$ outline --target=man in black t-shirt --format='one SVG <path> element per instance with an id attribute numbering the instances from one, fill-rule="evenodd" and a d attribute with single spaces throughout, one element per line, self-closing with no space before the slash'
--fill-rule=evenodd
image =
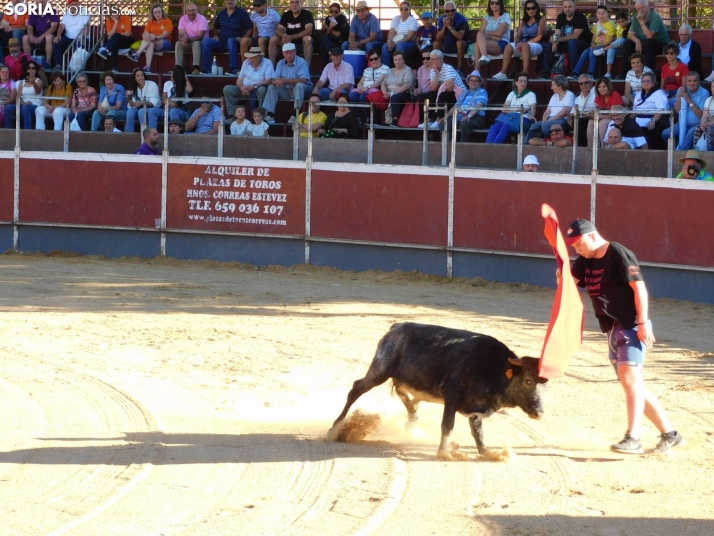
<path id="1" fill-rule="evenodd" d="M 297 53 L 303 53 L 304 58 L 310 68 L 313 52 L 313 42 L 312 33 L 315 25 L 313 14 L 309 10 L 303 9 L 301 0 L 290 0 L 290 10 L 284 12 L 278 25 L 274 36 L 270 38 L 269 47 L 269 58 L 275 68 L 277 63 L 278 53 L 284 44 L 293 43 L 296 47 Z"/>
<path id="2" fill-rule="evenodd" d="M 673 427 L 657 398 L 645 388 L 642 371 L 646 349 L 652 348 L 655 340 L 648 314 L 648 293 L 635 255 L 621 244 L 605 241 L 590 221 L 579 219 L 571 224 L 567 231 L 566 243 L 574 248 L 578 256 L 572 266 L 572 273 L 577 285 L 586 288 L 591 299 L 602 332 L 608 334 L 609 357 L 625 392 L 628 418 L 628 429 L 623 440 L 611 446 L 611 450 L 621 453 L 640 454 L 644 452 L 639 439 L 644 414 L 660 430 L 661 438 L 653 452 L 663 453 L 683 442 L 682 437 Z"/>
<path id="3" fill-rule="evenodd" d="M 575 9 L 575 2 L 571 0 L 563 0 L 562 6 L 563 12 L 556 17 L 556 30 L 550 44 L 545 43 L 543 47 L 544 51 L 544 56 L 542 77 L 549 77 L 555 52 L 568 53 L 570 70 L 574 68 L 582 52 L 590 47 L 592 36 L 586 16 Z M 558 73 L 566 75 L 568 73 Z"/>

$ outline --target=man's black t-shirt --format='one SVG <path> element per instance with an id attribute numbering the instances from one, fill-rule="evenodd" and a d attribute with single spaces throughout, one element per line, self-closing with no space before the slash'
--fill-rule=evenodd
<path id="1" fill-rule="evenodd" d="M 604 256 L 598 259 L 590 259 L 580 256 L 574 261 L 572 268 L 572 275 L 579 281 L 578 286 L 587 288 L 589 294 L 602 331 L 608 333 L 616 322 L 628 329 L 633 329 L 637 323 L 637 312 L 634 300 L 634 292 L 629 282 L 643 281 L 637 259 L 634 254 L 619 243 L 611 242 Z"/>
<path id="2" fill-rule="evenodd" d="M 591 44 L 592 36 L 588 23 L 588 21 L 584 14 L 578 11 L 575 11 L 573 18 L 569 21 L 564 13 L 560 13 L 557 17 L 556 22 L 556 29 L 561 30 L 561 36 L 567 36 L 572 35 L 574 30 L 579 29 L 583 30 L 577 39 Z M 573 61 L 577 62 L 577 59 L 571 59 L 571 65 L 574 65 Z"/>
<path id="3" fill-rule="evenodd" d="M 292 35 L 300 33 L 304 31 L 307 24 L 312 24 L 314 30 L 314 20 L 312 12 L 303 8 L 297 17 L 294 16 L 293 12 L 289 10 L 283 13 L 279 24 L 285 28 L 285 33 L 288 35 Z"/>

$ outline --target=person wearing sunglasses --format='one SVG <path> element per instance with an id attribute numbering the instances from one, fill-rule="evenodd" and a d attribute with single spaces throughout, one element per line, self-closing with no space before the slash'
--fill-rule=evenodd
<path id="1" fill-rule="evenodd" d="M 350 91 L 349 96 L 349 101 L 357 103 L 365 103 L 369 100 L 376 99 L 375 104 L 381 109 L 385 109 L 389 101 L 388 99 L 379 98 L 382 94 L 381 90 L 382 84 L 390 70 L 387 66 L 382 63 L 379 48 L 373 48 L 368 55 L 368 63 L 369 67 L 365 68 L 363 75 L 355 88 Z M 360 108 L 357 114 L 361 115 L 364 121 L 365 115 L 368 110 L 365 108 Z M 380 93 L 371 98 L 370 97 L 371 93 Z"/>
<path id="2" fill-rule="evenodd" d="M 392 54 L 397 50 L 406 54 L 416 47 L 415 41 L 416 33 L 418 29 L 418 22 L 411 14 L 411 4 L 403 0 L 399 6 L 400 14 L 393 18 L 391 24 L 386 43 L 382 47 L 382 60 L 385 65 L 390 66 Z"/>
<path id="3" fill-rule="evenodd" d="M 40 76 L 40 67 L 33 61 L 28 62 L 24 72 L 24 78 L 16 84 L 16 91 L 20 98 L 21 129 L 33 129 L 32 121 L 35 116 L 35 110 L 43 104 L 42 94 L 44 87 L 43 77 Z M 16 105 L 13 103 L 5 106 L 5 128 L 15 128 L 16 116 Z"/>
<path id="4" fill-rule="evenodd" d="M 365 0 L 358 0 L 355 7 L 356 13 L 351 22 L 348 41 L 342 44 L 343 50 L 365 50 L 368 56 L 375 47 L 381 48 L 384 40 L 379 21 L 375 15 L 370 13 L 370 7 Z"/>
<path id="5" fill-rule="evenodd" d="M 588 74 L 581 74 L 578 80 L 580 89 L 580 94 L 576 97 L 574 105 L 567 117 L 567 128 L 572 131 L 574 129 L 575 113 L 575 106 L 579 109 L 578 128 L 578 146 L 583 147 L 592 147 L 592 137 L 588 138 L 589 126 L 590 121 L 593 117 L 596 106 L 595 102 L 596 98 L 596 92 L 594 86 L 594 80 L 592 76 Z"/>
<path id="6" fill-rule="evenodd" d="M 508 68 L 512 57 L 521 57 L 523 62 L 523 71 L 528 73 L 528 68 L 531 58 L 540 55 L 543 49 L 542 45 L 547 31 L 546 20 L 542 13 L 539 5 L 536 0 L 528 0 L 524 6 L 524 14 L 519 26 L 513 43 L 507 44 L 504 49 L 502 67 L 499 73 L 496 73 L 492 78 L 496 80 L 503 80 L 507 79 Z"/>
<path id="7" fill-rule="evenodd" d="M 413 92 L 414 99 L 411 101 L 415 101 L 421 93 L 427 93 L 431 91 L 430 84 L 430 76 L 432 63 L 431 56 L 431 49 L 422 51 L 422 64 L 417 71 L 416 78 L 416 87 Z"/>
<path id="8" fill-rule="evenodd" d="M 468 33 L 469 27 L 468 21 L 465 16 L 457 12 L 456 3 L 449 1 L 444 4 L 444 15 L 440 17 L 437 23 L 437 34 L 436 39 L 433 44 L 433 48 L 447 54 L 457 53 L 457 68 L 460 72 L 464 71 L 465 66 L 464 62 L 467 48 L 466 34 Z"/>
<path id="9" fill-rule="evenodd" d="M 337 2 L 330 4 L 328 16 L 323 21 L 321 41 L 321 54 L 324 66 L 330 61 L 330 51 L 335 47 L 342 47 L 343 43 L 348 40 L 350 26 L 346 16 L 341 13 L 341 5 Z"/>
<path id="10" fill-rule="evenodd" d="M 551 146 L 563 148 L 572 147 L 573 143 L 572 137 L 565 135 L 564 128 L 560 125 L 555 125 L 550 130 L 550 137 L 546 138 L 541 138 L 535 137 L 530 139 L 528 143 L 532 146 Z"/>
<path id="11" fill-rule="evenodd" d="M 679 47 L 675 41 L 670 41 L 664 50 L 665 57 L 668 62 L 662 67 L 661 74 L 660 87 L 668 96 L 670 108 L 674 106 L 677 92 L 680 88 L 684 86 L 684 81 L 689 72 L 689 68 L 678 59 Z"/>
<path id="12" fill-rule="evenodd" d="M 266 57 L 269 53 L 269 42 L 272 36 L 274 36 L 281 17 L 278 12 L 272 9 L 267 6 L 267 0 L 253 0 L 253 12 L 250 17 L 253 24 L 253 28 L 251 36 L 245 36 L 240 39 L 241 66 L 245 60 L 245 54 L 252 48 L 259 47 Z"/>
<path id="13" fill-rule="evenodd" d="M 574 0 L 562 0 L 562 12 L 556 17 L 556 30 L 552 37 L 552 43 L 544 47 L 543 71 L 541 73 L 541 78 L 549 78 L 556 51 L 562 54 L 567 52 L 570 60 L 574 64 L 580 56 L 583 50 L 587 49 L 590 45 L 592 37 L 587 18 L 582 12 L 576 10 Z"/>
<path id="14" fill-rule="evenodd" d="M 505 7 L 502 0 L 490 0 L 487 13 L 477 34 L 474 57 L 474 63 L 478 60 L 478 64 L 488 64 L 490 61 L 489 55 L 498 55 L 502 54 L 510 39 L 510 34 L 512 22 L 509 14 L 505 11 Z"/>

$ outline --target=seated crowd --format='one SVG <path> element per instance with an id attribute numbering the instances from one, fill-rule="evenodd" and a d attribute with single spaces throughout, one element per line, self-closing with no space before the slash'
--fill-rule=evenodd
<path id="1" fill-rule="evenodd" d="M 645 0 L 637 0 L 635 17 L 622 10 L 611 20 L 608 6 L 598 5 L 593 26 L 571 0 L 563 0 L 552 37 L 548 40 L 544 12 L 537 0 L 524 0 L 523 15 L 511 41 L 513 25 L 503 0 L 491 0 L 472 47 L 474 64 L 488 64 L 494 55 L 503 55 L 502 69 L 492 78 L 507 81 L 512 58 L 521 57 L 524 69 L 512 75 L 514 89 L 506 98 L 500 114 L 487 114 L 483 107 L 502 104 L 491 102 L 479 68 L 466 75 L 469 24 L 454 2 L 445 2 L 443 15 L 433 24 L 431 12 L 423 12 L 420 25 L 407 1 L 402 2 L 385 38 L 366 1 L 356 1 L 356 13 L 351 22 L 341 12 L 341 4 L 332 3 L 317 41 L 314 16 L 299 0 L 290 0 L 290 8 L 281 15 L 269 7 L 266 0 L 254 0 L 252 14 L 236 6 L 236 0 L 227 0 L 210 25 L 194 3 L 187 3 L 173 44 L 173 25 L 160 3 L 151 7 L 150 18 L 138 43 L 134 40 L 130 17 L 117 15 L 106 18 L 106 40 L 96 53 L 114 67 L 101 75 L 99 91 L 91 87 L 86 73 L 75 76 L 76 89 L 70 86 L 60 71 L 44 74 L 51 64 L 32 61 L 30 51 L 44 46 L 47 60 L 60 58 L 72 39 L 83 32 L 80 19 L 29 16 L 21 26 L 0 27 L 9 51 L 0 72 L 0 124 L 11 129 L 19 113 L 21 128 L 45 129 L 48 118 L 59 131 L 67 120 L 75 130 L 134 131 L 142 125 L 155 130 L 162 119 L 171 123 L 173 133 L 216 133 L 224 127 L 233 135 L 267 136 L 279 101 L 290 101 L 293 111 L 288 123 L 303 136 L 361 138 L 360 126 L 371 120 L 367 109 L 349 104 L 371 104 L 376 111 L 374 120 L 387 126 L 425 128 L 450 132 L 455 112 L 461 142 L 469 142 L 479 130 L 489 143 L 504 143 L 522 130 L 526 144 L 565 147 L 575 144 L 613 149 L 664 149 L 670 136 L 676 139 L 676 150 L 714 150 L 714 101 L 702 85 L 701 47 L 691 38 L 692 27 L 681 25 L 678 42 L 670 40 L 661 18 Z M 185 55 L 192 55 L 192 74 L 216 74 L 213 53 L 228 52 L 229 70 L 236 80 L 223 88 L 224 109 L 207 100 L 191 111 L 189 102 L 193 89 L 183 65 Z M 543 76 L 551 79 L 552 95 L 546 107 L 529 88 L 528 63 L 542 55 Z M 162 90 L 148 78 L 154 53 L 174 50 L 176 66 Z M 120 50 L 134 48 L 127 57 L 146 64 L 133 70 L 128 89 L 116 82 Z M 613 88 L 613 67 L 619 53 L 631 68 L 614 77 L 625 81 L 622 93 Z M 344 54 L 362 50 L 367 63 L 358 78 Z M 325 65 L 315 84 L 310 71 L 314 51 L 320 49 Z M 572 69 L 568 77 L 554 73 L 557 55 L 568 55 Z M 664 52 L 667 59 L 658 81 L 655 71 L 655 56 Z M 594 78 L 599 56 L 604 56 L 606 72 L 599 80 Z M 411 56 L 420 53 L 423 64 L 414 72 L 408 65 Z M 335 101 L 329 116 L 320 110 L 319 101 Z M 456 67 L 444 62 L 444 53 L 456 55 Z M 577 97 L 569 88 L 571 80 L 580 84 Z M 594 119 L 595 109 L 602 112 L 597 126 Z M 20 110 L 16 110 L 15 97 L 20 94 Z M 428 100 L 431 106 L 424 116 L 424 103 Z M 309 112 L 301 113 L 307 97 Z M 312 132 L 308 132 L 308 118 L 312 117 Z M 670 109 L 676 112 L 670 126 Z M 714 72 L 704 80 L 714 82 Z M 164 117 L 167 102 L 170 117 Z"/>

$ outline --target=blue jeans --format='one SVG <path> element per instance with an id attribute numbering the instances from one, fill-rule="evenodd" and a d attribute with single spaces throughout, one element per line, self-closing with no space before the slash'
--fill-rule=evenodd
<path id="1" fill-rule="evenodd" d="M 158 128 L 158 119 L 164 117 L 164 112 L 163 108 L 157 108 L 155 107 L 149 108 L 145 118 L 144 108 L 135 108 L 131 107 L 127 109 L 126 116 L 125 128 L 124 132 L 135 132 L 135 123 L 137 118 L 141 126 L 146 122 L 148 127 L 153 128 Z"/>
<path id="2" fill-rule="evenodd" d="M 325 101 L 330 100 L 330 93 L 334 90 L 332 89 L 323 87 L 319 89 L 319 95 L 321 100 Z M 350 92 L 352 88 L 342 89 L 341 91 L 343 95 L 347 96 L 347 97 L 349 101 L 349 92 Z"/>
<path id="3" fill-rule="evenodd" d="M 622 47 L 625 41 L 625 38 L 618 38 L 610 44 L 610 49 L 607 50 L 607 55 L 606 64 L 610 65 L 614 64 L 614 61 L 617 54 L 622 54 Z"/>
<path id="4" fill-rule="evenodd" d="M 33 120 L 37 106 L 33 104 L 24 104 L 20 107 L 21 129 L 33 129 Z M 16 104 L 9 104 L 4 107 L 5 119 L 4 127 L 10 129 L 14 129 L 16 120 Z"/>
<path id="5" fill-rule="evenodd" d="M 125 119 L 126 115 L 126 110 L 109 110 L 104 116 L 99 110 L 95 110 L 92 115 L 91 124 L 91 130 L 94 131 L 104 130 L 103 126 L 103 122 L 106 116 L 110 116 L 115 118 L 117 121 Z"/>
<path id="6" fill-rule="evenodd" d="M 597 56 L 594 55 L 594 50 L 604 48 L 601 46 L 597 46 L 588 49 L 582 52 L 578 61 L 573 71 L 578 74 L 582 74 L 585 62 L 589 59 L 589 63 L 587 72 L 592 75 L 594 75 L 597 60 Z"/>
<path id="7" fill-rule="evenodd" d="M 544 121 L 540 121 L 533 124 L 530 128 L 524 139 L 524 143 L 528 143 L 531 138 L 536 137 L 541 133 L 545 138 L 550 137 L 550 130 L 552 126 L 558 124 L 565 125 L 567 121 L 564 117 L 561 119 Z"/>
<path id="8" fill-rule="evenodd" d="M 402 52 L 405 56 L 405 60 L 409 50 L 415 49 L 416 45 L 414 41 L 401 41 L 396 45 L 395 52 Z M 386 42 L 382 46 L 382 62 L 384 65 L 391 66 L 392 53 L 389 48 Z"/>
<path id="9" fill-rule="evenodd" d="M 169 120 L 172 121 L 176 120 L 181 121 L 185 123 L 190 117 L 190 113 L 180 108 L 176 107 L 169 109 Z"/>
<path id="10" fill-rule="evenodd" d="M 217 39 L 209 38 L 205 38 L 201 41 L 202 57 L 202 70 L 209 73 L 211 70 L 214 52 L 229 52 L 229 64 L 231 69 L 239 69 L 239 39 L 235 38 L 229 38 L 225 44 Z"/>
<path id="11" fill-rule="evenodd" d="M 685 136 L 680 140 L 680 127 L 678 124 L 673 127 L 674 131 L 673 136 L 679 140 L 676 146 L 675 150 L 680 151 L 686 151 L 693 148 L 693 142 L 694 132 L 698 124 L 694 125 L 687 125 Z M 670 138 L 670 128 L 666 128 L 662 133 L 662 138 L 666 141 Z"/>

